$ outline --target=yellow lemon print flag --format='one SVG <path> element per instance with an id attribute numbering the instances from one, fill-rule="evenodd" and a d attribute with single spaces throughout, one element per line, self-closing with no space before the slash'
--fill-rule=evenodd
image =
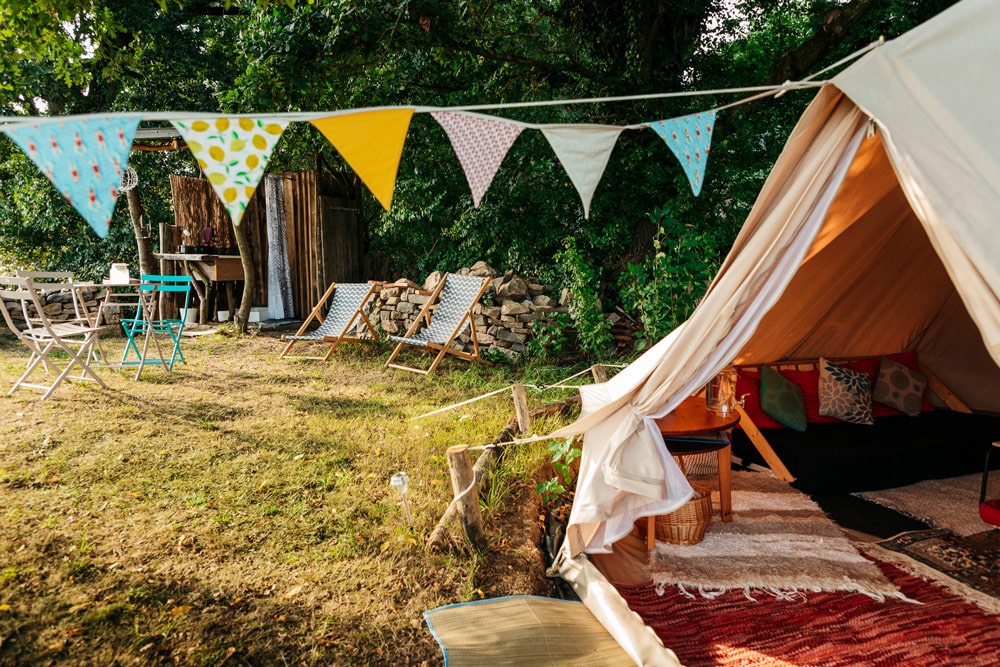
<path id="1" fill-rule="evenodd" d="M 386 210 L 390 209 L 400 160 L 408 129 L 414 110 L 410 108 L 378 110 L 339 115 L 310 121 L 333 145 Z"/>
<path id="2" fill-rule="evenodd" d="M 243 117 L 238 118 L 220 117 L 207 120 L 171 121 L 182 135 L 202 170 L 223 202 L 235 225 L 239 225 L 247 205 L 264 173 L 274 146 L 287 126 L 289 121 L 271 119 L 261 120 Z"/>

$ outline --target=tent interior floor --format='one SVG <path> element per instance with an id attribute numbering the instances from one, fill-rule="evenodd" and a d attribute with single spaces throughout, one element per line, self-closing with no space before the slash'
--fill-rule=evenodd
<path id="1" fill-rule="evenodd" d="M 874 542 L 893 537 L 904 532 L 934 528 L 931 524 L 920 520 L 879 504 L 848 493 L 833 493 L 829 494 L 810 494 L 810 498 L 818 505 L 828 517 L 840 526 L 851 539 L 860 542 Z M 755 464 L 745 465 L 738 457 L 734 457 L 732 470 L 762 470 Z"/>
<path id="2" fill-rule="evenodd" d="M 893 537 L 904 532 L 933 528 L 930 524 L 905 515 L 887 507 L 847 494 L 837 495 L 811 495 L 812 500 L 818 504 L 825 514 L 840 526 L 852 540 L 862 542 L 872 542 Z"/>

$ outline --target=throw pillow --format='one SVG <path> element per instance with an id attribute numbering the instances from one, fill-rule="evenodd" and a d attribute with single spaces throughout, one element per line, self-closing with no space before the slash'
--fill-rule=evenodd
<path id="1" fill-rule="evenodd" d="M 819 411 L 821 415 L 832 416 L 847 422 L 866 425 L 873 425 L 871 379 L 866 373 L 849 369 L 821 358 L 820 363 L 819 390 Z"/>
<path id="2" fill-rule="evenodd" d="M 764 365 L 761 369 L 761 407 L 763 412 L 788 427 L 798 431 L 805 431 L 807 422 L 802 390 L 796 385 L 782 376 L 771 367 Z"/>
<path id="3" fill-rule="evenodd" d="M 761 407 L 760 373 L 747 371 L 743 369 L 737 369 L 736 395 L 743 400 L 743 408 L 746 414 L 759 429 L 781 429 L 786 427 L 782 424 L 764 413 Z"/>
<path id="4" fill-rule="evenodd" d="M 878 403 L 891 407 L 912 417 L 918 416 L 921 412 L 924 394 L 927 384 L 927 378 L 918 371 L 885 357 L 882 357 L 873 397 Z"/>

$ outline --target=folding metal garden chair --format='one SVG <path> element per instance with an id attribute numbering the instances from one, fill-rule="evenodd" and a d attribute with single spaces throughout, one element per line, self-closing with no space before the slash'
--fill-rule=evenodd
<path id="1" fill-rule="evenodd" d="M 139 378 L 144 367 L 148 365 L 159 365 L 171 371 L 177 360 L 186 363 L 181 347 L 181 340 L 186 322 L 193 282 L 191 276 L 157 275 L 143 275 L 137 288 L 139 297 L 135 317 L 120 320 L 127 339 L 120 366 L 137 366 L 135 380 Z M 177 317 L 162 317 L 160 298 L 163 294 L 183 295 L 183 303 L 177 306 Z M 168 343 L 170 350 L 169 358 L 164 356 L 161 339 Z M 154 358 L 150 353 L 150 342 L 157 352 Z M 141 351 L 139 344 L 140 339 L 142 343 Z"/>
<path id="2" fill-rule="evenodd" d="M 0 297 L 12 303 L 19 317 L 15 317 L 6 307 L 0 306 L 6 326 L 28 347 L 32 354 L 24 373 L 9 391 L 8 396 L 21 387 L 43 390 L 42 400 L 47 399 L 66 378 L 96 382 L 103 388 L 107 388 L 104 382 L 93 371 L 89 362 L 90 354 L 100 332 L 108 328 L 82 321 L 52 322 L 45 310 L 45 305 L 31 278 L 18 276 L 0 276 Z M 40 367 L 46 372 L 56 376 L 51 384 L 30 383 L 26 380 Z M 53 352 L 65 353 L 69 358 L 61 368 L 62 359 L 54 358 Z M 69 374 L 75 368 L 79 368 L 79 375 Z"/>
<path id="3" fill-rule="evenodd" d="M 445 274 L 416 319 L 404 336 L 389 336 L 390 340 L 398 343 L 385 366 L 425 374 L 433 372 L 447 353 L 466 360 L 488 363 L 480 357 L 478 339 L 472 310 L 490 284 L 490 278 L 453 274 Z M 429 368 L 424 369 L 392 363 L 406 345 L 437 353 Z M 471 328 L 472 354 L 451 347 L 455 340 L 466 328 Z"/>
<path id="4" fill-rule="evenodd" d="M 367 316 L 366 308 L 372 295 L 382 283 L 370 281 L 366 283 L 332 283 L 320 299 L 296 333 L 281 338 L 289 342 L 278 357 L 292 356 L 299 358 L 328 360 L 342 341 L 357 342 L 377 340 L 378 334 Z M 330 348 L 324 356 L 288 355 L 292 348 L 299 341 L 330 344 Z M 307 331 L 313 320 L 317 320 L 320 324 L 315 330 Z M 332 294 L 332 300 L 324 318 L 322 313 Z M 366 328 L 370 337 L 361 337 Z"/>

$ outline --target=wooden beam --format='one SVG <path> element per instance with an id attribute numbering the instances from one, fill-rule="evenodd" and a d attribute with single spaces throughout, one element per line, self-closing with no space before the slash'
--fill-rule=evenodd
<path id="1" fill-rule="evenodd" d="M 790 472 L 773 449 L 765 437 L 747 414 L 742 406 L 737 405 L 736 409 L 740 417 L 739 427 L 743 430 L 765 460 L 771 469 L 778 478 L 789 483 L 795 481 L 795 477 Z"/>
<path id="2" fill-rule="evenodd" d="M 531 421 L 525 387 L 523 384 L 518 383 L 512 386 L 512 393 L 516 417 L 518 426 L 522 434 L 527 434 L 531 432 Z"/>

